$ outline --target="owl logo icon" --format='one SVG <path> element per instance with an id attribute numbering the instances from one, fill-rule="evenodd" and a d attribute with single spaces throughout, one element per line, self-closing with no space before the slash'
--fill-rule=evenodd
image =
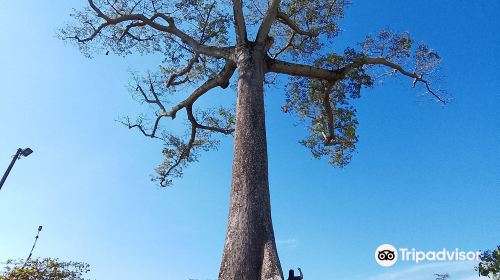
<path id="1" fill-rule="evenodd" d="M 392 261 L 395 257 L 395 252 L 393 251 L 388 250 L 378 251 L 378 256 L 377 256 L 379 260 L 383 261 L 387 260 Z"/>
<path id="2" fill-rule="evenodd" d="M 378 264 L 384 267 L 389 267 L 393 265 L 397 262 L 397 250 L 393 245 L 387 244 L 383 244 L 378 247 L 375 252 L 375 259 Z"/>

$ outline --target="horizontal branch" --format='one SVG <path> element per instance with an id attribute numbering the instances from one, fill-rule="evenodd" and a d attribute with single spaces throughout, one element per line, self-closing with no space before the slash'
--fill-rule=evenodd
<path id="1" fill-rule="evenodd" d="M 227 135 L 231 134 L 236 130 L 234 129 L 226 129 L 218 127 L 202 125 L 198 123 L 197 123 L 196 127 L 204 130 L 208 130 L 210 131 L 222 133 Z"/>
<path id="2" fill-rule="evenodd" d="M 142 121 L 142 120 L 135 124 L 131 123 L 129 116 L 124 119 L 127 121 L 117 120 L 117 121 L 128 127 L 130 129 L 137 128 L 143 135 L 147 137 L 154 138 L 162 140 L 164 139 L 162 137 L 158 137 L 155 133 L 157 131 L 153 130 L 151 133 L 147 132 L 145 127 L 143 126 Z"/>
<path id="3" fill-rule="evenodd" d="M 301 64 L 287 62 L 267 57 L 267 71 L 295 76 L 324 80 L 334 82 L 344 79 L 349 73 L 357 68 L 367 65 L 381 65 L 386 66 L 395 70 L 406 76 L 413 78 L 413 87 L 419 82 L 424 84 L 428 92 L 432 95 L 439 101 L 445 105 L 446 101 L 432 90 L 428 81 L 424 79 L 422 75 L 418 75 L 403 69 L 403 67 L 390 61 L 383 57 L 373 57 L 361 56 L 350 63 L 338 69 L 334 70 L 326 69 L 319 67 Z"/>
<path id="4" fill-rule="evenodd" d="M 283 61 L 267 57 L 267 68 L 268 72 L 272 72 L 294 76 L 298 76 L 302 77 L 313 78 L 329 81 L 336 81 L 341 79 L 344 77 L 340 71 L 336 70 L 330 70 L 308 65 L 288 62 Z"/>

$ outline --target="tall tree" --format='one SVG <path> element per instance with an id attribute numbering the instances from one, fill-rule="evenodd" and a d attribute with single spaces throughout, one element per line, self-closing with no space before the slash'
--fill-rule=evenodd
<path id="1" fill-rule="evenodd" d="M 173 178 L 181 176 L 186 165 L 197 160 L 200 152 L 216 147 L 218 141 L 213 134 L 234 135 L 234 153 L 229 218 L 219 279 L 284 279 L 276 248 L 271 216 L 264 102 L 264 85 L 272 82 L 276 75 L 290 76 L 283 111 L 297 115 L 308 127 L 310 135 L 300 142 L 317 158 L 325 156 L 332 165 L 345 166 L 350 160 L 358 140 L 356 111 L 351 104 L 352 99 L 359 98 L 362 87 L 371 87 L 376 79 L 388 76 L 403 75 L 413 81 L 413 87 L 418 87 L 440 102 L 446 102 L 439 91 L 432 88 L 430 79 L 440 61 L 440 56 L 424 44 L 414 45 L 408 33 L 383 31 L 376 35 L 367 36 L 358 47 L 335 52 L 331 42 L 340 32 L 338 22 L 343 16 L 348 0 L 271 0 L 267 1 L 217 0 L 88 0 L 88 7 L 72 13 L 74 20 L 60 31 L 61 38 L 73 42 L 88 56 L 95 53 L 112 51 L 125 56 L 135 51 L 161 54 L 164 58 L 159 71 L 141 76 L 134 76 L 132 90 L 145 102 L 154 105 L 157 109 L 151 122 L 141 116 L 135 121 L 125 118 L 123 123 L 149 137 L 164 141 L 164 161 L 157 169 L 156 179 L 161 186 L 170 186 Z M 223 107 L 206 110 L 194 109 L 195 102 L 214 88 L 227 88 L 237 69 L 237 90 L 235 110 Z M 164 129 L 163 120 L 167 118 L 173 119 L 183 110 L 190 125 L 184 138 Z M 167 103 L 175 99 L 174 94 L 193 88 L 192 94 L 182 97 L 176 105 L 167 108 Z"/>

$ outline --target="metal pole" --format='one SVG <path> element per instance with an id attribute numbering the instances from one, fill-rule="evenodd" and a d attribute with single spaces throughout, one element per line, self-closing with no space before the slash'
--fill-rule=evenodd
<path id="1" fill-rule="evenodd" d="M 2 187 L 13 166 L 17 159 L 19 158 L 22 151 L 23 150 L 19 148 L 16 153 L 7 169 L 2 178 L 0 182 L 0 191 Z"/>
<path id="2" fill-rule="evenodd" d="M 23 268 L 24 268 L 32 256 L 33 251 L 37 243 L 37 241 L 39 237 L 39 235 L 42 229 L 42 226 L 39 226 L 38 229 L 37 235 L 36 235 L 34 243 L 28 257 L 25 262 L 23 266 Z"/>

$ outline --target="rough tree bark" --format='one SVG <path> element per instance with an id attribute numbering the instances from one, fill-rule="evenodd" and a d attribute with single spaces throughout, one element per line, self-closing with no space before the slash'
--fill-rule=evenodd
<path id="1" fill-rule="evenodd" d="M 234 145 L 234 155 L 232 171 L 232 180 L 229 217 L 223 256 L 219 276 L 219 280 L 230 280 L 239 279 L 243 280 L 278 279 L 284 279 L 276 248 L 272 223 L 268 177 L 268 168 L 264 102 L 263 87 L 265 68 L 263 47 L 251 43 L 236 50 L 236 61 L 238 69 L 238 81 L 236 113 L 236 125 Z"/>

